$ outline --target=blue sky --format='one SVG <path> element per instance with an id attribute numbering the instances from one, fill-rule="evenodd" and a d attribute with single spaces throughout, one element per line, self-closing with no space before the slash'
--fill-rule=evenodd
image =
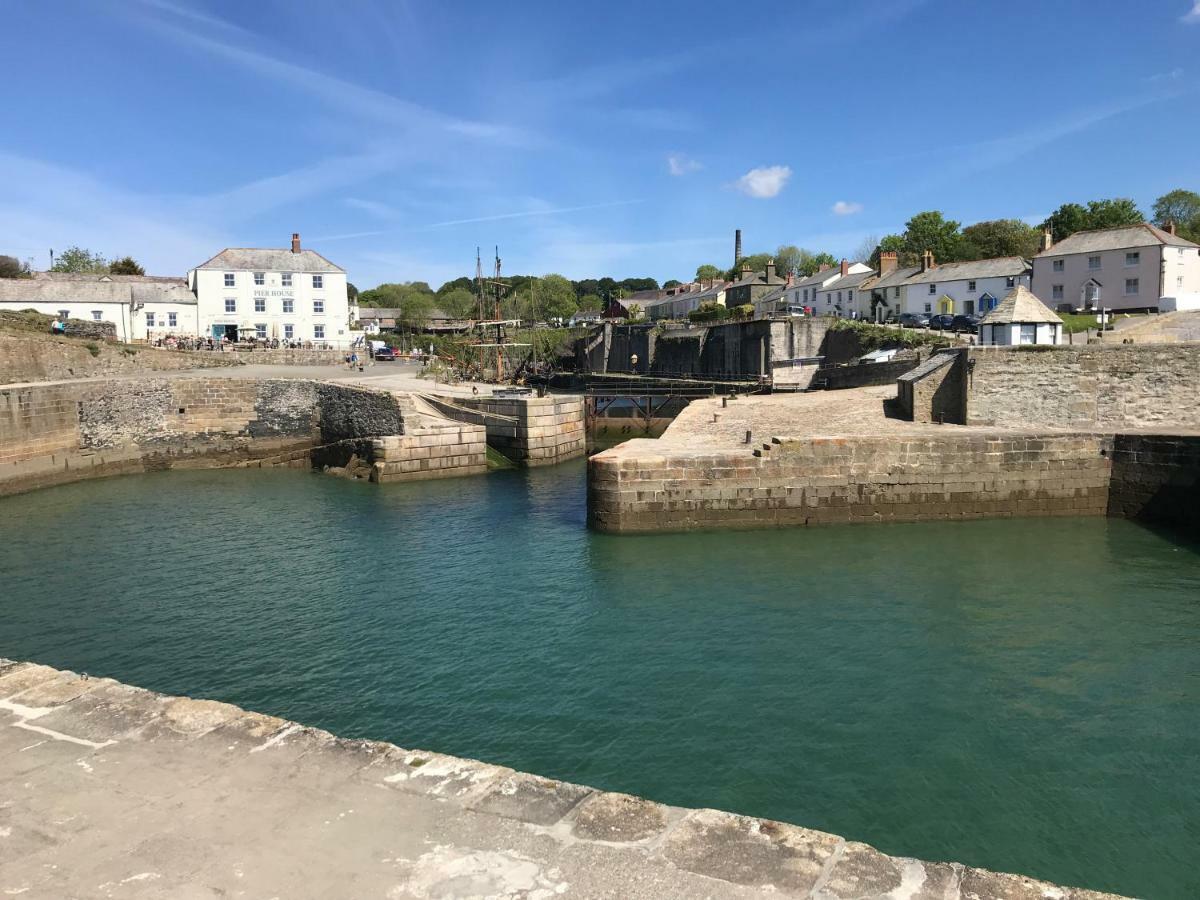
<path id="1" fill-rule="evenodd" d="M 387 280 L 441 280 L 473 272 L 475 248 L 499 245 L 507 272 L 688 278 L 700 263 L 731 264 L 733 228 L 742 227 L 747 253 L 787 244 L 851 254 L 866 237 L 900 230 L 911 213 L 934 207 L 965 223 L 998 216 L 1039 219 L 1062 202 L 1131 195 L 1147 210 L 1156 196 L 1178 186 L 1200 190 L 1200 0 L 1009 0 L 820 0 L 767 4 L 519 2 L 189 2 L 185 0 L 0 0 L 6 35 L 0 78 L 7 88 L 0 140 L 0 249 L 46 266 L 47 250 L 77 244 L 111 255 L 131 253 L 156 274 L 179 274 L 226 246 L 285 246 L 292 231 L 347 270 L 361 288 Z"/>

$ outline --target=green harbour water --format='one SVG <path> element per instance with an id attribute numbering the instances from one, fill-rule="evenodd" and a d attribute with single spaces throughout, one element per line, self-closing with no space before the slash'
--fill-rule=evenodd
<path id="1" fill-rule="evenodd" d="M 216 698 L 336 732 L 459 755 L 683 806 L 706 806 L 788 821 L 870 843 L 888 853 L 960 862 L 1136 896 L 1191 899 L 1200 895 L 1200 555 L 1197 544 L 1126 521 L 1091 519 L 1011 520 L 617 537 L 585 529 L 583 463 L 544 469 L 384 487 L 287 470 L 180 471 L 85 482 L 0 500 L 0 655 L 75 669 L 166 692 Z"/>

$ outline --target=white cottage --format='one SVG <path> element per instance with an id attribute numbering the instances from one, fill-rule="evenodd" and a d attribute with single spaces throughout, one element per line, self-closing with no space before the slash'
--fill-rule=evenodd
<path id="1" fill-rule="evenodd" d="M 1015 345 L 1055 345 L 1061 343 L 1063 322 L 1061 318 L 1051 310 L 1025 286 L 1019 285 L 983 317 L 979 325 L 980 345 L 1004 346 Z"/>

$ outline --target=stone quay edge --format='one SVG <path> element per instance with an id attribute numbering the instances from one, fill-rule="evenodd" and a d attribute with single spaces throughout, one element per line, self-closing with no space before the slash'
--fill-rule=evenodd
<path id="1" fill-rule="evenodd" d="M 798 826 L 708 809 L 684 809 L 515 771 L 506 767 L 369 740 L 347 740 L 318 729 L 211 700 L 172 696 L 43 665 L 0 659 L 0 893 L 29 899 L 78 897 L 203 898 L 231 896 L 441 898 L 729 898 L 778 897 L 973 900 L 1100 900 L 1111 895 L 960 865 L 888 856 L 865 844 Z"/>

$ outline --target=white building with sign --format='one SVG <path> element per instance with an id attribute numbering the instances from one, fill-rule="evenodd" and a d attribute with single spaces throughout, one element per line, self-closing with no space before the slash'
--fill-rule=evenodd
<path id="1" fill-rule="evenodd" d="M 341 348 L 348 347 L 360 334 L 351 332 L 351 315 L 345 271 L 312 250 L 301 249 L 299 234 L 293 234 L 291 249 L 228 248 L 189 272 L 186 280 L 197 300 L 199 335 L 234 340 L 247 337 Z"/>

